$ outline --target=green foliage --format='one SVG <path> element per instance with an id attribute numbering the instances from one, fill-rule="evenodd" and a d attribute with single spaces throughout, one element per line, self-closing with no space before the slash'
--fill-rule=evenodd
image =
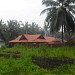
<path id="1" fill-rule="evenodd" d="M 43 34 L 44 32 L 43 28 L 39 27 L 38 24 L 37 24 L 33 22 L 30 24 L 27 22 L 23 23 L 22 21 L 12 20 L 8 20 L 7 23 L 4 23 L 4 22 L 1 18 L 0 23 L 0 35 L 3 40 L 7 42 L 7 41 L 15 39 L 15 38 L 21 34 Z"/>
<path id="2" fill-rule="evenodd" d="M 55 57 L 62 58 L 60 57 L 64 58 L 63 57 L 75 58 L 75 49 L 74 45 L 73 47 L 66 47 L 68 46 L 60 47 L 55 47 L 55 48 L 43 45 L 42 45 L 38 47 L 33 48 L 35 47 L 29 47 L 17 44 L 12 48 L 4 48 L 3 51 L 1 47 L 0 52 L 15 52 L 17 51 L 21 53 L 21 58 L 11 58 L 13 57 L 8 58 L 0 57 L 0 74 L 3 75 L 54 75 L 58 74 L 61 75 L 68 74 L 72 74 L 74 75 L 75 73 L 75 63 L 72 65 L 64 65 L 64 66 L 62 65 L 59 67 L 52 69 L 54 70 L 49 70 L 42 68 L 41 68 L 37 65 L 35 65 L 32 61 L 32 56 L 38 56 L 51 57 Z"/>
<path id="3" fill-rule="evenodd" d="M 42 0 L 42 4 L 45 5 L 46 5 L 46 9 L 45 9 L 40 13 L 42 14 L 46 12 L 47 12 L 47 16 L 45 20 L 45 24 L 44 27 L 45 31 L 51 30 L 50 31 L 50 33 L 53 34 L 56 32 L 59 32 L 61 29 L 62 27 L 62 41 L 63 39 L 63 32 L 69 34 L 69 35 L 72 34 L 73 35 L 75 28 L 74 20 L 75 8 L 75 4 L 74 6 L 75 2 L 74 0 L 70 1 L 72 0 Z"/>
<path id="4" fill-rule="evenodd" d="M 5 23 L 1 18 L 0 23 L 0 38 L 6 42 L 14 39 L 21 34 L 44 34 L 44 32 L 43 28 L 39 27 L 38 24 L 37 24 L 33 22 L 30 24 L 27 22 L 23 23 L 22 21 L 12 20 L 7 20 L 7 23 Z"/>
<path id="5" fill-rule="evenodd" d="M 7 48 L 9 46 L 5 45 L 2 45 L 1 49 L 3 50 Z"/>

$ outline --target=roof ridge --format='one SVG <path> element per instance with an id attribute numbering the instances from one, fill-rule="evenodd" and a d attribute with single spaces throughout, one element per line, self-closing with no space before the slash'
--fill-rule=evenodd
<path id="1" fill-rule="evenodd" d="M 24 35 L 43 35 L 41 34 L 21 34 Z"/>

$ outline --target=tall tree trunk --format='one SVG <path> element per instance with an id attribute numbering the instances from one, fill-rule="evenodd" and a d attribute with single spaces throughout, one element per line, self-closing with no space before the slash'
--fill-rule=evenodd
<path id="1" fill-rule="evenodd" d="M 62 44 L 64 42 L 63 39 L 63 30 L 64 26 L 63 25 L 63 21 L 62 23 Z M 62 3 L 62 8 L 63 6 L 63 1 Z M 61 16 L 63 17 L 65 15 Z M 62 19 L 63 19 L 64 18 L 62 18 Z"/>
<path id="2" fill-rule="evenodd" d="M 62 44 L 64 42 L 63 37 L 63 23 L 62 26 Z"/>

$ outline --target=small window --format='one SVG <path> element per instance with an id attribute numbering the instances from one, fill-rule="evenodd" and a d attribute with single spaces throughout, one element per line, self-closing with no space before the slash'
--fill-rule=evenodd
<path id="1" fill-rule="evenodd" d="M 27 40 L 27 39 L 23 34 L 20 39 L 21 40 Z"/>
<path id="2" fill-rule="evenodd" d="M 42 35 L 37 38 L 39 39 L 45 39 L 43 35 Z"/>

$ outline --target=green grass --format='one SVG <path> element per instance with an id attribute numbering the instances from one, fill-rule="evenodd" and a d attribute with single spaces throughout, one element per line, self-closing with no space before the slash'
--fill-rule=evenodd
<path id="1" fill-rule="evenodd" d="M 67 65 L 61 66 L 52 70 L 48 70 L 43 68 L 41 68 L 37 65 L 35 65 L 32 61 L 32 56 L 38 56 L 53 57 L 58 57 L 58 58 L 62 57 L 60 58 L 64 57 L 75 58 L 75 49 L 74 45 L 73 47 L 66 47 L 68 46 L 60 47 L 50 47 L 43 45 L 39 47 L 34 47 L 36 48 L 32 47 L 29 47 L 20 45 L 16 45 L 12 48 L 8 48 L 5 46 L 4 46 L 0 49 L 0 53 L 4 52 L 8 52 L 8 51 L 12 52 L 16 52 L 17 51 L 21 52 L 22 56 L 23 57 L 15 59 L 11 57 L 9 58 L 0 57 L 0 75 L 75 75 L 75 64 L 71 65 Z"/>

